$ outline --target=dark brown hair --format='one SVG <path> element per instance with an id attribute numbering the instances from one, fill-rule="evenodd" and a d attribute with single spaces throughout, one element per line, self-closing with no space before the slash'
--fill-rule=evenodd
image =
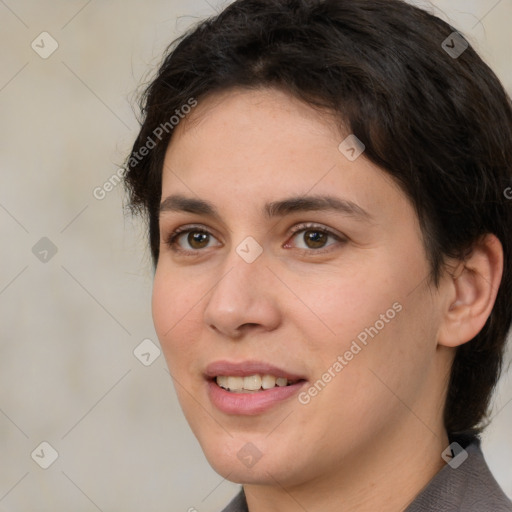
<path id="1" fill-rule="evenodd" d="M 425 11 L 399 0 L 237 0 L 215 17 L 202 22 L 171 45 L 154 81 L 148 86 L 142 100 L 143 123 L 127 162 L 125 182 L 130 195 L 130 208 L 147 216 L 152 255 L 155 265 L 159 255 L 158 209 L 161 198 L 162 169 L 165 152 L 173 133 L 172 115 L 181 117 L 184 107 L 213 93 L 235 87 L 277 87 L 314 106 L 325 108 L 336 114 L 341 126 L 347 127 L 366 145 L 365 156 L 393 177 L 413 204 L 420 221 L 434 285 L 438 282 L 446 257 L 463 258 L 486 232 L 496 234 L 505 249 L 504 273 L 494 308 L 485 326 L 474 339 L 458 348 L 452 370 L 444 416 L 448 434 L 470 434 L 482 431 L 492 391 L 500 374 L 504 346 L 511 321 L 512 271 L 512 206 L 503 193 L 512 182 L 512 109 L 510 100 L 494 73 L 469 45 L 459 56 L 449 55 L 445 42 L 454 47 L 453 27 Z M 457 44 L 466 41 L 458 35 Z"/>

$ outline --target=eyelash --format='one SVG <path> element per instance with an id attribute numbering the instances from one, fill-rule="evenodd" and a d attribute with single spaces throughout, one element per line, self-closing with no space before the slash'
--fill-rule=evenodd
<path id="1" fill-rule="evenodd" d="M 182 249 L 177 243 L 178 238 L 184 234 L 192 232 L 205 234 L 210 236 L 214 236 L 210 232 L 200 226 L 189 225 L 178 228 L 175 230 L 167 237 L 166 242 L 167 245 L 173 252 L 190 255 L 196 255 L 205 249 L 198 249 L 194 250 Z M 294 237 L 299 233 L 304 232 L 309 230 L 324 234 L 335 239 L 338 242 L 343 243 L 347 241 L 347 240 L 329 229 L 316 224 L 306 223 L 295 226 L 290 235 L 290 239 Z M 331 251 L 330 247 L 334 244 L 331 244 L 327 246 L 319 249 L 297 249 L 306 255 L 319 254 L 323 254 Z"/>

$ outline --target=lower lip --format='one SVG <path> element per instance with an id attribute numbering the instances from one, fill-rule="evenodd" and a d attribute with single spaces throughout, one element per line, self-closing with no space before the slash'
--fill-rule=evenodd
<path id="1" fill-rule="evenodd" d="M 297 394 L 306 383 L 304 380 L 288 386 L 276 387 L 258 392 L 248 393 L 237 393 L 228 391 L 217 385 L 215 381 L 208 381 L 208 394 L 211 401 L 218 409 L 227 414 L 242 415 L 256 415 L 262 413 L 281 402 Z"/>

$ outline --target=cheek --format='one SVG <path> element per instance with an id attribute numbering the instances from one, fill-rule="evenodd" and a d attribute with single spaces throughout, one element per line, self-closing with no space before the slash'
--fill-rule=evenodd
<path id="1" fill-rule="evenodd" d="M 355 263 L 352 272 L 342 272 L 336 275 L 317 275 L 311 278 L 303 278 L 296 281 L 297 296 L 306 298 L 305 303 L 309 306 L 310 312 L 302 305 L 301 315 L 299 305 L 295 306 L 293 316 L 301 331 L 308 355 L 311 359 L 318 377 L 334 365 L 340 355 L 344 357 L 343 368 L 335 375 L 346 375 L 337 382 L 347 379 L 358 383 L 356 387 L 360 390 L 363 381 L 369 385 L 382 386 L 370 370 L 387 377 L 400 387 L 401 377 L 413 378 L 416 371 L 420 380 L 435 349 L 435 326 L 432 320 L 432 305 L 430 294 L 420 291 L 410 294 L 416 283 L 413 276 L 420 275 L 424 269 L 416 268 L 408 272 L 401 272 L 401 265 L 390 261 L 385 264 L 381 261 L 381 266 L 376 263 L 359 269 Z"/>
<path id="2" fill-rule="evenodd" d="M 376 295 L 372 301 L 353 300 L 342 304 L 346 307 L 336 317 L 334 342 L 322 346 L 321 362 L 317 378 L 329 379 L 325 372 L 341 359 L 341 366 L 333 369 L 336 374 L 323 398 L 327 402 L 338 403 L 339 397 L 343 396 L 343 407 L 339 408 L 340 420 L 349 409 L 360 421 L 367 415 L 368 424 L 379 421 L 401 411 L 399 396 L 405 403 L 415 403 L 432 373 L 435 354 L 436 326 L 429 295 L 425 293 L 422 298 L 392 294 L 383 297 Z M 332 414 L 337 415 L 333 410 L 326 407 Z"/>
<path id="3" fill-rule="evenodd" d="M 165 283 L 161 272 L 157 269 L 154 279 L 152 297 L 152 312 L 153 322 L 160 342 L 164 343 L 165 333 L 172 327 L 176 320 L 176 305 L 177 303 L 175 293 L 175 287 L 170 283 Z"/>
<path id="4" fill-rule="evenodd" d="M 331 356 L 333 352 L 339 353 L 347 349 L 351 342 L 360 334 L 363 339 L 366 330 L 378 322 L 379 331 L 383 330 L 380 315 L 388 313 L 385 319 L 392 322 L 397 313 L 393 308 L 399 294 L 388 284 L 391 280 L 382 275 L 372 276 L 370 271 L 356 270 L 352 272 L 317 276 L 310 279 L 302 277 L 296 281 L 296 295 L 300 298 L 304 297 L 303 304 L 298 303 L 293 307 L 295 320 L 300 323 L 302 332 L 306 333 L 306 340 L 311 340 L 310 349 L 320 354 L 327 353 Z"/>
<path id="5" fill-rule="evenodd" d="M 199 325 L 193 320 L 199 298 L 195 298 L 193 290 L 179 279 L 169 275 L 157 268 L 153 285 L 152 300 L 152 312 L 154 327 L 169 365 L 179 365 L 179 361 L 183 361 L 191 347 L 190 337 L 194 335 L 194 325 Z"/>

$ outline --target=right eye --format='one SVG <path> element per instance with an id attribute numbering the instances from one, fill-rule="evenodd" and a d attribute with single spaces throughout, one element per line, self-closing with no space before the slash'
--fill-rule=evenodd
<path id="1" fill-rule="evenodd" d="M 174 251 L 181 253 L 195 253 L 200 250 L 220 244 L 215 244 L 211 245 L 212 241 L 216 240 L 211 233 L 204 229 L 205 228 L 189 226 L 190 227 L 181 227 L 172 232 L 167 238 L 166 244 Z"/>

